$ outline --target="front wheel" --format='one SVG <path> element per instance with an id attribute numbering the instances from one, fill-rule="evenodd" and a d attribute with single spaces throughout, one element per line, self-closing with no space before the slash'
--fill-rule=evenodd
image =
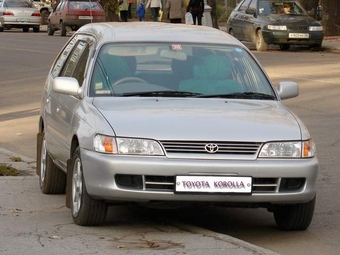
<path id="1" fill-rule="evenodd" d="M 52 158 L 49 156 L 46 145 L 45 135 L 46 134 L 42 133 L 40 141 L 38 145 L 37 153 L 39 153 L 38 162 L 40 170 L 39 173 L 39 182 L 42 193 L 47 194 L 61 194 L 65 193 L 66 183 L 66 174 L 59 169 L 53 162 Z"/>
<path id="2" fill-rule="evenodd" d="M 314 212 L 316 198 L 315 196 L 312 200 L 306 203 L 289 205 L 278 206 L 274 212 L 274 216 L 276 223 L 281 230 L 291 231 L 298 230 L 306 230 L 309 226 L 312 220 Z"/>
<path id="3" fill-rule="evenodd" d="M 279 46 L 280 50 L 285 51 L 290 49 L 290 45 L 288 44 L 282 44 L 280 45 Z"/>
<path id="4" fill-rule="evenodd" d="M 50 22 L 48 22 L 47 29 L 47 34 L 50 36 L 54 35 L 55 30 Z"/>
<path id="5" fill-rule="evenodd" d="M 265 41 L 264 40 L 263 35 L 261 29 L 259 29 L 256 33 L 255 43 L 256 45 L 256 50 L 259 51 L 266 51 L 268 46 L 267 45 Z"/>
<path id="6" fill-rule="evenodd" d="M 105 201 L 97 200 L 93 199 L 87 192 L 83 174 L 82 162 L 80 154 L 80 150 L 81 149 L 77 148 L 74 153 L 72 160 L 72 167 L 71 196 L 71 208 L 72 216 L 74 221 L 77 225 L 86 226 L 96 226 L 101 225 L 104 221 L 106 217 L 108 207 Z"/>
<path id="7" fill-rule="evenodd" d="M 27 33 L 28 31 L 29 33 L 29 27 L 24 27 L 23 30 L 23 32 Z"/>

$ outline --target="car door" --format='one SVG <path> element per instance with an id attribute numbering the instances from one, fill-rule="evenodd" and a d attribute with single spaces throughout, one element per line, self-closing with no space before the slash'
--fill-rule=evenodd
<path id="1" fill-rule="evenodd" d="M 253 41 L 254 35 L 255 35 L 255 31 L 254 31 L 257 26 L 255 25 L 258 23 L 257 18 L 257 4 L 258 0 L 251 0 L 251 1 L 248 7 L 245 11 L 243 22 L 242 31 L 242 35 L 244 40 L 247 41 Z"/>
<path id="2" fill-rule="evenodd" d="M 54 28 L 59 28 L 60 24 L 60 21 L 62 13 L 65 7 L 66 1 L 67 0 L 61 0 L 57 6 L 53 11 L 49 17 L 50 23 Z"/>
<path id="3" fill-rule="evenodd" d="M 250 4 L 251 0 L 244 0 L 235 10 L 231 15 L 232 15 L 231 20 L 232 20 L 232 24 L 231 26 L 233 31 L 233 35 L 238 39 L 240 40 L 244 40 L 244 34 L 243 34 L 245 23 L 246 16 L 245 12 L 248 8 L 249 4 Z"/>
<path id="4" fill-rule="evenodd" d="M 58 164 L 66 169 L 66 163 L 69 158 L 70 153 L 70 149 L 73 133 L 72 123 L 74 122 L 76 117 L 74 115 L 79 104 L 80 98 L 64 94 L 56 93 L 51 88 L 49 100 L 50 108 L 50 113 L 45 115 L 46 123 L 46 139 L 50 139 L 47 142 L 53 145 L 48 148 L 49 152 L 54 159 L 54 155 L 58 155 Z M 52 87 L 54 78 L 59 77 L 73 77 L 77 79 L 80 86 L 82 86 L 87 65 L 90 47 L 89 40 L 85 40 L 84 37 L 79 35 L 73 38 L 68 44 L 57 60 L 54 68 L 49 78 L 50 87 Z"/>

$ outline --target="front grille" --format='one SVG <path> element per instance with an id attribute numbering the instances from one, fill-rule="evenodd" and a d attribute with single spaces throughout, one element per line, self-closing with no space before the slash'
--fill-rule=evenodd
<path id="1" fill-rule="evenodd" d="M 158 192 L 174 192 L 175 178 L 174 176 L 152 176 L 148 175 L 144 176 L 139 175 L 119 175 L 121 174 L 115 176 L 116 183 L 120 188 L 127 189 L 133 189 Z M 301 190 L 305 184 L 305 178 L 253 178 L 253 193 L 269 193 L 288 192 L 292 192 Z"/>
<path id="2" fill-rule="evenodd" d="M 161 141 L 161 142 L 167 153 L 210 153 L 206 149 L 206 145 L 211 144 L 216 145 L 219 149 L 213 154 L 243 155 L 253 155 L 257 153 L 261 144 L 256 142 L 224 142 L 218 141 L 220 142 L 210 141 Z"/>
<path id="3" fill-rule="evenodd" d="M 309 27 L 307 26 L 297 26 L 299 27 L 293 26 L 288 26 L 288 30 L 291 31 L 307 32 L 309 31 Z"/>

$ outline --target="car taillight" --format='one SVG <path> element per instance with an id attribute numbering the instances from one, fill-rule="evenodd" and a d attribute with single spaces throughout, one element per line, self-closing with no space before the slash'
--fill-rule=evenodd
<path id="1" fill-rule="evenodd" d="M 3 14 L 3 15 L 7 15 L 11 16 L 14 15 L 12 12 L 8 11 L 4 11 Z"/>
<path id="2" fill-rule="evenodd" d="M 40 17 L 40 15 L 41 17 L 40 12 L 34 12 L 34 14 L 33 12 L 31 16 Z"/>

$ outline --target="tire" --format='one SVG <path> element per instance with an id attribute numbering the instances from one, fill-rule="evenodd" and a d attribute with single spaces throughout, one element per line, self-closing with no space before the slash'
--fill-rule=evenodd
<path id="1" fill-rule="evenodd" d="M 229 32 L 230 35 L 234 37 L 235 37 L 234 34 L 233 29 L 230 29 Z"/>
<path id="2" fill-rule="evenodd" d="M 24 27 L 23 30 L 23 32 L 27 33 L 28 31 L 29 33 L 29 28 L 28 27 Z"/>
<path id="3" fill-rule="evenodd" d="M 258 31 L 257 29 L 255 41 L 256 46 L 256 50 L 259 51 L 266 51 L 268 47 L 265 41 L 264 40 L 261 29 L 259 29 Z"/>
<path id="4" fill-rule="evenodd" d="M 321 51 L 322 47 L 322 44 L 316 44 L 311 46 L 310 45 L 310 49 L 313 51 Z"/>
<path id="5" fill-rule="evenodd" d="M 282 44 L 280 45 L 279 46 L 280 50 L 285 51 L 290 49 L 290 45 L 288 44 Z"/>
<path id="6" fill-rule="evenodd" d="M 81 156 L 79 146 L 75 151 L 72 160 L 71 194 L 71 208 L 72 216 L 74 221 L 77 225 L 86 226 L 96 226 L 101 225 L 104 221 L 106 217 L 108 207 L 106 202 L 100 200 L 96 200 L 89 196 L 87 192 L 83 174 Z"/>
<path id="7" fill-rule="evenodd" d="M 302 230 L 306 230 L 309 226 L 312 220 L 314 212 L 316 198 L 315 196 L 312 200 L 306 203 L 300 204 L 289 205 L 279 206 L 274 212 L 274 216 L 276 223 L 281 230 L 290 231 Z"/>
<path id="8" fill-rule="evenodd" d="M 65 24 L 62 22 L 60 23 L 61 35 L 62 36 L 66 36 L 67 31 L 66 28 Z"/>
<path id="9" fill-rule="evenodd" d="M 51 24 L 52 23 L 48 22 L 47 29 L 47 33 L 49 36 L 53 36 L 55 31 L 55 30 Z"/>
<path id="10" fill-rule="evenodd" d="M 4 27 L 0 27 L 0 32 L 3 32 L 4 31 Z"/>
<path id="11" fill-rule="evenodd" d="M 42 134 L 41 142 L 37 151 L 40 153 L 40 157 L 38 157 L 39 161 L 36 163 L 40 166 L 39 180 L 40 188 L 43 194 L 61 194 L 65 193 L 66 185 L 66 174 L 59 169 L 53 162 L 52 158 L 49 155 L 46 146 L 45 133 Z"/>
<path id="12" fill-rule="evenodd" d="M 33 30 L 34 33 L 39 33 L 40 31 L 40 27 L 34 27 Z"/>
<path id="13" fill-rule="evenodd" d="M 48 19 L 50 12 L 47 10 L 42 10 L 41 13 L 41 25 L 47 25 L 48 23 Z"/>

